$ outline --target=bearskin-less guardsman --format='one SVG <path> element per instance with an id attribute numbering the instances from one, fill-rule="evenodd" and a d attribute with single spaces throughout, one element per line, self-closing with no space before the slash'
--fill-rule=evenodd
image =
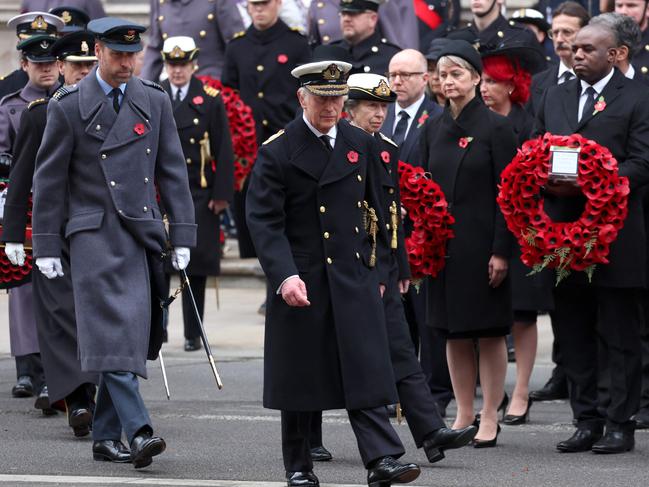
<path id="1" fill-rule="evenodd" d="M 93 459 L 101 461 L 132 462 L 135 468 L 147 467 L 167 447 L 163 439 L 154 435 L 152 423 L 139 391 L 138 376 L 147 378 L 146 360 L 157 358 L 162 336 L 162 320 L 153 320 L 159 312 L 164 290 L 163 256 L 170 255 L 174 269 L 186 269 L 196 238 L 193 204 L 188 182 L 186 165 L 168 96 L 159 85 L 133 76 L 137 52 L 142 49 L 140 35 L 146 28 L 122 19 L 108 17 L 90 21 L 87 29 L 95 34 L 98 66 L 75 86 L 61 88 L 49 103 L 46 127 L 37 158 L 34 181 L 33 238 L 36 266 L 47 278 L 54 279 L 63 275 L 61 257 L 64 239 L 68 238 L 81 370 L 100 374 L 93 424 Z M 166 212 L 168 233 L 158 201 L 158 196 Z M 120 442 L 124 432 L 131 449 Z"/>
<path id="2" fill-rule="evenodd" d="M 220 275 L 220 215 L 232 199 L 234 191 L 234 159 L 227 116 L 223 102 L 217 90 L 203 85 L 194 75 L 199 50 L 191 37 L 180 36 L 167 38 L 162 53 L 168 78 L 161 84 L 172 100 L 173 112 L 184 154 L 195 211 L 195 219 L 198 226 L 196 247 L 192 253 L 192 260 L 187 271 L 199 313 L 203 315 L 207 277 Z M 183 293 L 183 307 L 185 351 L 193 351 L 201 348 L 200 329 L 191 300 L 187 293 Z"/>
<path id="3" fill-rule="evenodd" d="M 40 352 L 51 404 L 61 400 L 65 401 L 68 423 L 77 437 L 89 435 L 98 375 L 82 371 L 77 354 L 77 339 L 74 303 L 69 268 L 69 249 L 65 239 L 62 243 L 61 259 L 64 275 L 62 279 L 51 281 L 37 271 L 32 274 L 33 299 Z M 25 236 L 36 156 L 43 137 L 47 116 L 48 98 L 41 98 L 31 102 L 22 117 L 16 139 L 13 162 L 4 213 L 2 241 L 6 242 L 5 252 L 12 264 L 22 266 L 25 262 Z M 94 52 L 94 36 L 84 31 L 76 31 L 56 41 L 51 49 L 51 54 L 56 57 L 59 70 L 67 86 L 75 85 L 90 72 L 96 63 Z"/>
<path id="4" fill-rule="evenodd" d="M 340 118 L 347 89 L 346 78 L 352 64 L 336 61 L 346 52 L 334 46 L 321 46 L 315 51 L 313 62 L 295 68 L 292 73 L 301 83 L 297 95 L 304 114 L 261 146 L 253 171 L 246 203 L 248 224 L 262 266 L 269 282 L 264 361 L 264 407 L 282 410 L 282 448 L 288 486 L 318 486 L 310 453 L 309 429 L 314 411 L 347 408 L 363 462 L 368 471 L 368 484 L 373 487 L 413 481 L 421 472 L 416 464 L 401 464 L 395 459 L 404 454 L 403 445 L 390 424 L 385 405 L 397 402 L 381 297 L 388 279 L 388 254 L 385 242 L 387 235 L 377 182 L 380 158 L 374 138 Z"/>

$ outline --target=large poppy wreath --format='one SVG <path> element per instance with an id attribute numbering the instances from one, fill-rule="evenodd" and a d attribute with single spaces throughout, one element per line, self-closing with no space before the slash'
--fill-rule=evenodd
<path id="1" fill-rule="evenodd" d="M 24 266 L 15 266 L 9 261 L 3 249 L 0 249 L 0 289 L 7 289 L 21 285 L 29 281 L 32 268 L 32 259 L 31 242 L 32 238 L 31 219 L 31 199 L 30 197 L 28 215 L 29 226 L 27 227 L 25 239 L 25 250 L 26 256 Z M 3 192 L 7 186 L 6 181 L 0 181 L 0 192 Z M 0 224 L 0 236 L 2 232 L 2 228 Z"/>
<path id="2" fill-rule="evenodd" d="M 618 163 L 608 149 L 577 134 L 566 136 L 555 136 L 548 133 L 541 137 L 525 142 L 512 161 L 503 171 L 498 201 L 510 231 L 515 235 L 521 247 L 521 261 L 532 268 L 531 275 L 547 268 L 556 269 L 558 283 L 573 271 L 584 271 L 590 281 L 597 264 L 606 264 L 611 242 L 615 241 L 627 215 L 629 188 L 628 179 L 618 175 Z M 547 183 L 551 153 L 550 146 L 580 148 L 577 181 L 586 199 L 585 208 L 580 218 L 573 222 L 553 222 L 544 210 L 544 200 L 540 193 L 541 188 Z"/>
<path id="3" fill-rule="evenodd" d="M 225 107 L 228 119 L 235 159 L 234 177 L 235 183 L 235 190 L 240 191 L 243 187 L 244 183 L 252 168 L 257 152 L 256 130 L 251 108 L 242 101 L 238 91 L 225 86 L 217 79 L 205 75 L 198 77 L 204 84 L 220 91 Z"/>
<path id="4" fill-rule="evenodd" d="M 435 277 L 443 268 L 445 264 L 447 241 L 455 236 L 451 227 L 455 220 L 448 210 L 448 205 L 444 194 L 440 188 L 421 167 L 415 167 L 399 160 L 399 166 L 401 201 L 413 223 L 412 233 L 404 239 L 413 280 L 420 280 L 427 276 Z"/>

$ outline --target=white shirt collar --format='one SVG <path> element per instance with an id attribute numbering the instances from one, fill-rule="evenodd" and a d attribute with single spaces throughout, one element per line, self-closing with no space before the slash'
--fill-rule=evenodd
<path id="1" fill-rule="evenodd" d="M 595 89 L 597 96 L 601 95 L 602 92 L 612 77 L 615 71 L 615 68 L 612 68 L 608 75 L 601 79 L 599 81 L 592 85 L 589 84 L 583 80 L 580 80 L 581 88 L 581 95 L 583 96 L 587 88 L 591 86 Z"/>
<path id="2" fill-rule="evenodd" d="M 559 66 L 557 79 L 561 79 L 562 75 L 566 72 L 570 72 L 573 76 L 576 76 L 573 70 L 565 65 L 562 60 L 561 62 L 560 60 Z"/>
<path id="3" fill-rule="evenodd" d="M 629 66 L 627 72 L 623 74 L 629 79 L 634 79 L 635 74 L 635 70 L 632 64 L 629 64 Z"/>
<path id="4" fill-rule="evenodd" d="M 170 84 L 172 95 L 172 99 L 176 99 L 176 94 L 180 89 L 180 99 L 183 100 L 187 94 L 189 86 L 191 79 L 190 81 L 185 84 L 185 85 L 178 87 L 171 83 Z"/>
<path id="5" fill-rule="evenodd" d="M 398 122 L 400 112 L 405 111 L 409 116 L 409 121 L 414 120 L 418 111 L 420 107 L 423 103 L 425 98 L 425 92 L 419 99 L 407 107 L 401 107 L 397 102 L 395 105 L 395 118 Z"/>
<path id="6" fill-rule="evenodd" d="M 305 114 L 303 111 L 303 120 L 309 129 L 319 138 L 324 135 L 330 136 L 332 148 L 335 146 L 335 141 L 337 134 L 337 125 L 335 125 L 325 134 L 316 129 L 307 119 Z"/>

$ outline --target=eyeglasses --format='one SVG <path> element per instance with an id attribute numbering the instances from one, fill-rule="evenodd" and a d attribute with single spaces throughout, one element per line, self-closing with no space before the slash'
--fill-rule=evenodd
<path id="1" fill-rule="evenodd" d="M 552 39 L 560 35 L 560 34 L 565 38 L 570 38 L 575 35 L 577 31 L 576 30 L 568 29 L 555 29 L 548 31 L 549 37 Z"/>
<path id="2" fill-rule="evenodd" d="M 422 75 L 425 73 L 423 72 L 390 72 L 392 73 L 387 73 L 387 76 L 390 81 L 394 81 L 397 77 L 400 77 L 402 81 L 406 81 L 410 80 L 411 77 L 417 75 Z"/>

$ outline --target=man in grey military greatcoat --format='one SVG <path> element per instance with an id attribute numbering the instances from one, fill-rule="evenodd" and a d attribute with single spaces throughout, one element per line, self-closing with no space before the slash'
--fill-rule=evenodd
<path id="1" fill-rule="evenodd" d="M 173 118 L 170 100 L 160 86 L 132 76 L 136 53 L 141 50 L 140 34 L 145 31 L 144 27 L 124 20 L 107 17 L 89 22 L 88 29 L 96 35 L 95 52 L 99 66 L 75 86 L 60 89 L 49 103 L 47 124 L 37 159 L 34 187 L 33 231 L 34 255 L 38 269 L 50 279 L 62 275 L 61 257 L 62 238 L 69 239 L 71 272 L 82 370 L 101 373 L 93 425 L 93 458 L 97 460 L 134 463 L 135 468 L 145 467 L 166 448 L 164 440 L 153 435 L 152 423 L 138 390 L 138 376 L 146 378 L 146 360 L 157 356 L 157 350 L 150 346 L 150 337 L 159 336 L 161 323 L 152 321 L 152 299 L 158 290 L 162 254 L 166 252 L 168 240 L 157 196 L 158 192 L 167 214 L 172 265 L 177 269 L 185 269 L 196 238 L 194 211 L 183 154 Z M 123 431 L 130 444 L 130 450 L 120 442 Z M 61 226 L 67 218 L 64 235 L 59 234 Z"/>

